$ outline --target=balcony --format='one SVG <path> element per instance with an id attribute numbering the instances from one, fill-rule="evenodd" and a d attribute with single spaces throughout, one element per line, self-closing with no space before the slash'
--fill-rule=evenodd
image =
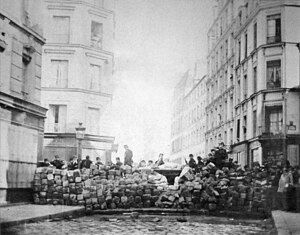
<path id="1" fill-rule="evenodd" d="M 65 133 L 66 131 L 66 125 L 63 123 L 51 123 L 47 124 L 45 132 L 56 133 Z"/>
<path id="2" fill-rule="evenodd" d="M 281 36 L 279 35 L 275 35 L 277 36 L 271 36 L 267 37 L 267 43 L 269 44 L 273 43 L 277 43 L 281 42 Z"/>
<path id="3" fill-rule="evenodd" d="M 280 138 L 284 136 L 284 127 L 282 122 L 272 122 L 268 125 L 262 126 L 257 127 L 259 128 L 259 135 L 263 137 L 264 138 Z"/>

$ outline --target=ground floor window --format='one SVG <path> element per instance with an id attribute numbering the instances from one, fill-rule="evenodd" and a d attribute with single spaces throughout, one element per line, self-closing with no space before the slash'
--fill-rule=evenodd
<path id="1" fill-rule="evenodd" d="M 288 145 L 287 150 L 287 159 L 293 167 L 294 166 L 298 166 L 299 164 L 299 145 Z"/>
<path id="2" fill-rule="evenodd" d="M 262 164 L 262 160 L 261 149 L 259 148 L 253 148 L 255 149 L 251 149 L 251 161 L 249 162 L 251 166 L 253 162 L 258 162 L 261 166 Z"/>
<path id="3" fill-rule="evenodd" d="M 281 141 L 273 141 L 275 142 L 265 144 L 264 149 L 264 154 L 263 161 L 266 161 L 272 164 L 273 165 L 281 165 L 284 163 L 283 144 Z"/>

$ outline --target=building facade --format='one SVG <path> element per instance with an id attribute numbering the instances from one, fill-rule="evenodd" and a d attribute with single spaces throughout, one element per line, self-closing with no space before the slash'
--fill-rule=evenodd
<path id="1" fill-rule="evenodd" d="M 206 127 L 205 139 L 206 145 L 206 154 L 208 154 L 213 147 L 218 146 L 218 143 L 223 142 L 228 146 L 233 143 L 234 123 L 234 58 L 235 54 L 234 47 L 234 18 L 238 8 L 237 4 L 241 4 L 242 1 L 229 1 L 218 1 L 218 5 L 215 9 L 217 13 L 214 21 L 208 32 L 208 45 L 207 68 L 207 77 L 206 84 L 207 88 Z"/>
<path id="2" fill-rule="evenodd" d="M 195 158 L 199 156 L 205 157 L 205 143 L 206 117 L 205 113 L 206 101 L 206 76 L 199 79 L 198 72 L 196 68 L 194 73 L 187 72 L 182 78 L 176 86 L 174 90 L 173 101 L 172 123 L 171 128 L 171 153 L 170 160 L 181 164 L 189 160 L 189 154 L 193 154 Z"/>
<path id="3" fill-rule="evenodd" d="M 227 1 L 223 6 L 219 5 L 220 10 L 217 19 L 222 19 L 226 13 L 227 7 L 234 9 L 229 22 L 230 37 L 233 42 L 229 51 L 234 50 L 231 62 L 231 68 L 228 82 L 233 85 L 233 92 L 228 93 L 234 100 L 226 104 L 221 104 L 232 113 L 229 127 L 221 123 L 212 136 L 208 130 L 206 140 L 210 147 L 221 140 L 230 146 L 231 156 L 242 165 L 251 165 L 255 160 L 262 164 L 267 161 L 273 164 L 283 164 L 287 158 L 292 165 L 299 165 L 299 147 L 300 141 L 299 137 L 300 131 L 299 110 L 299 48 L 297 44 L 300 40 L 300 28 L 295 26 L 300 19 L 300 6 L 298 1 L 281 0 L 273 1 L 262 0 L 258 1 Z M 227 48 L 225 39 L 221 38 L 217 43 L 215 55 L 218 59 L 212 64 L 216 65 L 226 54 L 222 48 Z M 223 32 L 224 20 L 216 20 L 214 25 L 219 32 Z M 208 83 L 209 92 L 213 97 L 212 87 L 213 83 Z M 218 81 L 222 80 L 222 74 L 215 76 Z M 215 107 L 218 116 L 222 112 L 217 109 L 220 105 Z M 209 40 L 215 41 L 209 33 Z M 206 111 L 211 111 L 209 105 Z M 209 102 L 211 106 L 214 102 Z M 237 2 L 239 5 L 234 6 Z"/>
<path id="4" fill-rule="evenodd" d="M 0 0 L 0 167 L 0 203 L 24 201 L 31 199 L 31 185 L 38 157 L 41 158 L 42 154 L 44 124 L 44 120 L 46 113 L 46 109 L 41 106 L 41 66 L 42 46 L 46 40 L 42 36 L 42 26 L 40 23 L 42 8 L 40 1 L 26 0 L 23 1 L 15 0 L 10 1 Z"/>
<path id="5" fill-rule="evenodd" d="M 82 143 L 82 156 L 89 155 L 92 160 L 99 156 L 105 162 L 109 156 L 114 139 L 110 134 L 110 127 L 108 115 L 111 105 L 113 89 L 113 78 L 114 57 L 113 53 L 114 29 L 114 1 L 102 0 L 68 1 L 44 0 L 44 25 L 47 42 L 43 48 L 42 93 L 42 105 L 48 109 L 45 125 L 45 134 L 43 154 L 45 158 L 53 159 L 54 155 L 58 155 L 63 159 L 69 160 L 71 156 L 78 153 L 78 144 L 76 138 L 75 129 L 81 122 L 86 129 L 85 137 Z"/>

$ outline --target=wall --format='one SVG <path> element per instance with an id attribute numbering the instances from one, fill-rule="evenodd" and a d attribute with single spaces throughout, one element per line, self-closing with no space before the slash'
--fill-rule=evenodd
<path id="1" fill-rule="evenodd" d="M 6 46 L 4 51 L 0 53 L 0 163 L 0 203 L 22 201 L 31 199 L 26 195 L 30 190 L 37 159 L 42 157 L 43 129 L 46 110 L 40 106 L 41 64 L 41 50 L 44 40 L 41 35 L 42 31 L 38 19 L 41 12 L 38 10 L 40 6 L 40 2 L 30 0 L 24 1 L 6 1 L 0 0 L 0 31 L 5 35 L 1 38 Z M 27 65 L 24 64 L 23 60 L 27 60 Z M 21 190 L 25 193 L 20 197 Z"/>

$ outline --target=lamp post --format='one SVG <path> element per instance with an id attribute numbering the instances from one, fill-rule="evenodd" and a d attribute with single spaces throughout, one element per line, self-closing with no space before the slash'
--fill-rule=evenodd
<path id="1" fill-rule="evenodd" d="M 80 122 L 78 127 L 75 128 L 76 132 L 77 148 L 78 163 L 78 167 L 79 169 L 82 155 L 82 140 L 84 139 L 85 133 L 86 128 L 81 125 L 84 124 Z"/>

